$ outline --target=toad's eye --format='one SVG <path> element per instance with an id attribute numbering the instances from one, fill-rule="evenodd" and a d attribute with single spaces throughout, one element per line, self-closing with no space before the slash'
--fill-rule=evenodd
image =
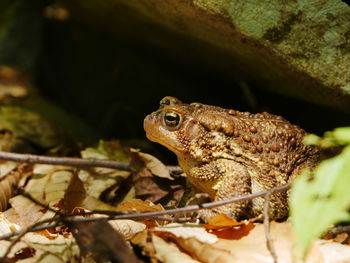
<path id="1" fill-rule="evenodd" d="M 181 119 L 180 115 L 178 113 L 174 112 L 166 112 L 164 115 L 164 121 L 166 125 L 167 126 L 171 128 L 177 128 L 179 126 Z"/>

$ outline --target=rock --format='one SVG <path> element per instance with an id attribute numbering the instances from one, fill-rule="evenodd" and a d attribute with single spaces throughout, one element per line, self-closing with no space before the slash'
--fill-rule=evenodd
<path id="1" fill-rule="evenodd" d="M 105 1 L 65 0 L 64 2 L 75 18 L 88 23 L 98 30 L 106 32 L 116 37 L 148 42 L 165 48 L 176 56 L 184 57 L 188 61 L 195 58 L 211 65 L 224 72 L 244 81 L 258 83 L 263 88 L 287 95 L 350 112 L 350 7 L 340 0 L 306 0 L 292 1 L 270 0 L 255 1 L 251 0 L 187 0 L 123 0 Z"/>

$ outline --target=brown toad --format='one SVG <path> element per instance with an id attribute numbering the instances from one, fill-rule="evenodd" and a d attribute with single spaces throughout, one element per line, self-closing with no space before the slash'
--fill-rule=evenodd
<path id="1" fill-rule="evenodd" d="M 166 97 L 161 100 L 159 109 L 146 117 L 144 121 L 144 128 L 149 140 L 162 144 L 172 151 L 177 155 L 180 166 L 185 172 L 191 185 L 200 191 L 208 193 L 211 199 L 216 201 L 266 190 L 278 186 L 286 184 L 298 175 L 303 167 L 314 167 L 319 159 L 319 148 L 302 144 L 302 137 L 307 133 L 300 128 L 291 124 L 282 117 L 266 113 L 251 114 L 198 103 L 185 104 L 173 97 Z M 258 216 L 263 212 L 264 198 L 256 198 L 252 200 L 236 203 L 216 208 L 215 212 L 225 213 L 235 218 Z M 270 200 L 270 216 L 275 219 L 284 217 L 288 214 L 287 199 L 287 193 L 275 193 Z"/>

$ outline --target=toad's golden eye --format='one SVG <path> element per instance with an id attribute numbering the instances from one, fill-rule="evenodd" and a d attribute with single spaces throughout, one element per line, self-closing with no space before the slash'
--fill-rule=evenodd
<path id="1" fill-rule="evenodd" d="M 166 125 L 167 126 L 171 128 L 177 128 L 179 126 L 181 119 L 180 115 L 178 113 L 174 112 L 166 112 L 164 115 L 164 121 Z"/>

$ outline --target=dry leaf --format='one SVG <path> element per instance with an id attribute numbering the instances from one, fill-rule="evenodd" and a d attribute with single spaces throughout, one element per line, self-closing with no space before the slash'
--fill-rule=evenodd
<path id="1" fill-rule="evenodd" d="M 115 231 L 113 229 L 107 220 L 101 220 L 94 222 L 71 222 L 70 224 L 73 229 L 72 233 L 76 240 L 79 245 L 82 255 L 92 254 L 94 258 L 98 262 L 110 262 L 108 261 L 117 262 L 138 262 L 138 261 L 134 253 L 128 246 L 124 239 Z"/>
<path id="2" fill-rule="evenodd" d="M 200 261 L 195 260 L 188 255 L 180 251 L 180 250 L 175 244 L 168 242 L 165 241 L 161 238 L 155 235 L 152 235 L 152 240 L 154 248 L 155 248 L 156 254 L 157 259 L 165 263 L 179 263 L 177 262 L 185 263 L 197 263 Z"/>
<path id="3" fill-rule="evenodd" d="M 16 223 L 22 227 L 26 227 L 41 219 L 44 214 L 44 208 L 34 203 L 30 200 L 24 197 L 24 196 L 19 195 L 14 197 L 10 199 L 10 201 L 12 208 L 4 212 L 5 217 L 11 221 Z"/>
<path id="4" fill-rule="evenodd" d="M 220 214 L 209 218 L 208 221 L 208 225 L 221 227 L 226 226 L 235 226 L 245 224 L 241 222 L 238 222 L 232 218 L 224 214 Z"/>
<path id="5" fill-rule="evenodd" d="M 269 252 L 266 247 L 266 241 L 264 229 L 262 224 L 258 224 L 248 235 L 238 240 L 234 240 L 220 239 L 214 246 L 221 249 L 225 249 L 231 251 L 237 258 L 235 262 L 245 262 L 268 263 L 272 263 L 272 258 Z M 280 262 L 290 262 L 291 258 L 292 244 L 291 238 L 290 227 L 285 224 L 271 223 L 271 234 L 275 248 L 277 252 Z"/>
<path id="6" fill-rule="evenodd" d="M 131 158 L 130 168 L 134 171 L 133 182 L 135 189 L 136 198 L 146 199 L 164 205 L 175 205 L 181 198 L 183 194 L 186 183 L 185 177 L 177 177 L 175 178 L 171 177 L 169 170 L 163 163 L 153 156 L 151 155 L 139 152 L 135 149 L 129 148 L 129 154 Z M 170 184 L 169 180 L 174 180 Z"/>
<path id="7" fill-rule="evenodd" d="M 52 208 L 64 211 L 71 211 L 74 207 L 78 205 L 84 196 L 84 190 L 82 184 L 79 180 L 73 168 L 59 166 L 39 165 L 35 165 L 33 170 L 34 174 L 25 187 L 25 191 L 31 196 L 44 205 L 52 206 Z M 24 196 L 19 195 L 10 199 L 10 201 L 12 208 L 4 212 L 5 216 L 10 220 L 18 224 L 23 227 L 25 227 L 41 219 L 53 216 L 52 212 L 47 212 L 44 207 L 35 203 Z"/>
<path id="8" fill-rule="evenodd" d="M 42 203 L 57 209 L 63 209 L 70 211 L 76 206 L 78 206 L 83 200 L 85 196 L 85 192 L 83 185 L 78 177 L 74 168 L 64 167 L 52 167 L 50 170 L 48 166 L 39 166 L 34 169 L 35 173 L 41 170 L 42 174 L 37 173 L 30 180 L 25 188 L 26 192 Z"/>
<path id="9" fill-rule="evenodd" d="M 11 222 L 5 217 L 3 213 L 0 213 L 0 235 L 2 235 L 10 233 L 17 230 L 20 230 L 21 228 L 20 226 L 16 224 Z"/>
<path id="10" fill-rule="evenodd" d="M 80 206 L 87 210 L 111 210 L 111 211 L 115 210 L 115 206 L 110 205 L 94 197 L 87 195 L 83 201 L 82 201 Z"/>
<path id="11" fill-rule="evenodd" d="M 223 249 L 217 246 L 213 246 L 213 244 L 204 243 L 194 238 L 180 238 L 176 240 L 176 241 L 180 247 L 195 258 L 201 262 L 210 263 L 226 263 L 237 262 L 236 256 L 227 249 Z"/>
<path id="12" fill-rule="evenodd" d="M 228 228 L 241 230 L 239 228 L 249 228 L 245 236 L 241 236 L 235 240 L 225 239 L 219 238 L 217 242 L 209 242 L 206 237 L 208 233 L 203 234 L 201 226 L 187 226 L 170 224 L 164 227 L 155 227 L 155 234 L 170 246 L 170 242 L 176 244 L 181 251 L 184 251 L 193 258 L 201 262 L 207 262 L 270 263 L 274 262 L 270 253 L 266 247 L 266 238 L 263 224 L 256 224 L 255 228 L 251 222 L 250 223 L 237 226 L 221 227 L 220 230 Z M 350 246 L 343 245 L 338 243 L 323 240 L 319 240 L 313 245 L 312 249 L 305 262 L 310 263 L 341 263 L 350 262 Z M 271 236 L 278 256 L 279 262 L 288 263 L 292 263 L 292 257 L 293 241 L 291 231 L 291 227 L 289 222 L 279 223 L 271 222 Z M 232 222 L 225 222 L 231 225 Z M 301 263 L 299 260 L 294 263 Z"/>
<path id="13" fill-rule="evenodd" d="M 169 232 L 173 234 L 174 236 L 184 238 L 194 238 L 204 243 L 212 244 L 218 241 L 218 238 L 214 235 L 209 233 L 203 228 L 199 225 L 197 224 L 193 224 L 189 223 L 185 224 L 172 223 L 163 226 L 154 228 L 155 231 L 165 232 Z"/>
<path id="14" fill-rule="evenodd" d="M 159 160 L 155 157 L 149 154 L 140 152 L 135 152 L 139 158 L 143 161 L 147 169 L 148 169 L 155 175 L 162 178 L 166 178 L 170 180 L 174 180 L 175 179 L 171 176 L 169 171 L 165 165 Z"/>
<path id="15" fill-rule="evenodd" d="M 119 219 L 117 220 L 109 220 L 108 222 L 113 228 L 115 230 L 127 240 L 131 239 L 134 235 L 146 229 L 146 225 L 143 223 L 132 220 L 126 219 Z M 74 218 L 87 218 L 85 217 L 92 218 L 106 218 L 107 216 L 108 215 L 98 214 L 92 214 L 94 215 L 77 216 Z M 91 212 L 88 210 L 80 207 L 74 209 L 73 212 Z"/>
<path id="16" fill-rule="evenodd" d="M 145 230 L 146 229 L 146 225 L 140 222 L 139 222 L 132 220 L 128 220 L 124 219 L 126 220 L 113 220 L 109 221 L 110 225 L 120 234 L 127 240 L 131 239 L 134 235 Z"/>
<path id="17" fill-rule="evenodd" d="M 157 205 L 147 200 L 144 201 L 139 199 L 132 199 L 123 202 L 114 209 L 117 211 L 130 211 L 138 213 L 146 212 L 161 211 L 165 209 L 159 204 L 157 204 Z"/>
<path id="18" fill-rule="evenodd" d="M 78 175 L 80 179 L 83 183 L 85 189 L 89 196 L 97 198 L 100 198 L 101 194 L 108 189 L 113 187 L 113 191 L 116 191 L 121 183 L 131 175 L 131 173 L 127 171 L 122 171 L 114 169 L 104 168 L 93 168 L 86 170 L 80 170 Z"/>
<path id="19" fill-rule="evenodd" d="M 77 245 L 71 235 L 63 237 L 62 235 L 57 234 L 55 239 L 51 239 L 39 233 L 27 233 L 21 240 L 20 242 L 16 243 L 11 252 L 7 258 L 8 262 L 15 262 L 19 263 L 24 262 L 48 262 L 52 263 L 73 262 L 71 263 L 79 262 L 79 250 Z M 2 256 L 5 252 L 10 243 L 9 241 L 0 241 L 0 256 Z"/>
<path id="20" fill-rule="evenodd" d="M 238 222 L 232 218 L 231 218 L 224 214 L 219 214 L 219 215 L 211 217 L 208 220 L 208 224 L 204 226 L 205 229 L 211 233 L 216 235 L 218 237 L 224 239 L 239 239 L 249 234 L 250 231 L 254 228 L 254 224 L 252 222 L 244 221 Z"/>
<path id="21" fill-rule="evenodd" d="M 227 240 L 221 239 L 216 243 L 212 245 L 217 248 L 229 250 L 237 258 L 235 262 L 242 263 L 252 262 L 257 263 L 271 263 L 273 262 L 270 254 L 266 247 L 266 240 L 263 224 L 257 224 L 255 228 L 246 236 L 238 240 Z M 350 262 L 350 247 L 329 241 L 319 241 L 314 244 L 312 249 L 306 260 L 307 263 L 327 263 Z M 271 235 L 279 261 L 285 263 L 292 263 L 292 256 L 293 242 L 290 222 L 286 222 L 280 223 L 272 222 L 270 228 Z M 333 254 L 335 251 L 343 253 L 338 258 L 347 258 L 343 261 L 339 261 L 336 257 L 330 258 L 328 254 L 332 253 L 328 249 L 333 248 Z M 333 244 L 331 245 L 324 245 L 326 244 Z"/>
<path id="22" fill-rule="evenodd" d="M 123 171 L 115 169 L 99 167 L 93 167 L 95 168 L 84 169 L 79 171 L 79 178 L 84 183 L 84 187 L 89 196 L 102 200 L 111 204 L 115 204 L 125 199 L 129 191 L 132 186 L 131 173 L 127 171 Z M 109 159 L 126 160 L 126 157 L 118 141 L 100 141 L 98 148 L 88 148 L 81 152 L 83 158 Z"/>
<path id="23" fill-rule="evenodd" d="M 350 247 L 345 245 L 342 245 L 338 243 L 329 241 L 321 240 L 317 240 L 314 245 L 308 258 L 309 259 L 306 263 L 314 263 L 318 262 L 327 263 L 349 263 L 350 261 Z M 311 257 L 313 257 L 313 261 L 309 261 Z M 319 255 L 319 261 L 316 260 Z"/>
<path id="24" fill-rule="evenodd" d="M 250 231 L 255 227 L 253 223 L 249 222 L 249 223 L 233 227 L 219 227 L 205 226 L 206 229 L 211 233 L 217 236 L 218 238 L 223 239 L 238 240 L 245 236 L 249 235 Z"/>
<path id="25" fill-rule="evenodd" d="M 181 198 L 183 194 L 186 183 L 185 178 L 181 177 L 176 178 L 176 180 L 171 182 L 167 179 L 154 176 L 148 169 L 139 169 L 133 176 L 133 183 L 135 191 L 136 198 L 146 199 L 156 203 L 160 203 L 163 205 L 175 205 Z"/>
<path id="26" fill-rule="evenodd" d="M 19 183 L 21 179 L 28 177 L 32 174 L 32 169 L 33 165 L 29 164 L 15 164 L 12 162 L 6 162 L 0 165 L 1 178 L 0 179 L 0 211 L 4 211 L 7 207 L 10 199 L 15 193 Z"/>
<path id="27" fill-rule="evenodd" d="M 142 255 L 149 257 L 151 260 L 151 262 L 160 262 L 156 259 L 155 252 L 156 254 L 154 246 L 152 242 L 150 242 L 152 239 L 152 232 L 148 230 L 137 233 L 131 240 L 130 240 L 134 247 L 135 246 L 136 246 L 140 248 Z"/>
<path id="28" fill-rule="evenodd" d="M 159 236 L 164 238 L 169 242 L 173 242 L 177 244 L 180 249 L 188 254 L 193 258 L 201 262 L 208 262 L 213 263 L 220 262 L 235 262 L 235 258 L 228 250 L 217 248 L 212 245 L 218 240 L 217 237 L 208 233 L 202 228 L 199 226 L 194 225 L 186 227 L 178 227 L 179 224 L 169 224 L 173 229 L 169 231 L 165 231 L 161 232 L 160 231 L 154 232 Z M 163 228 L 155 228 L 156 231 Z"/>
<path id="29" fill-rule="evenodd" d="M 71 167 L 58 165 L 39 164 L 38 164 L 35 164 L 33 168 L 33 175 L 34 173 L 37 177 L 41 177 L 59 170 L 71 169 Z"/>

